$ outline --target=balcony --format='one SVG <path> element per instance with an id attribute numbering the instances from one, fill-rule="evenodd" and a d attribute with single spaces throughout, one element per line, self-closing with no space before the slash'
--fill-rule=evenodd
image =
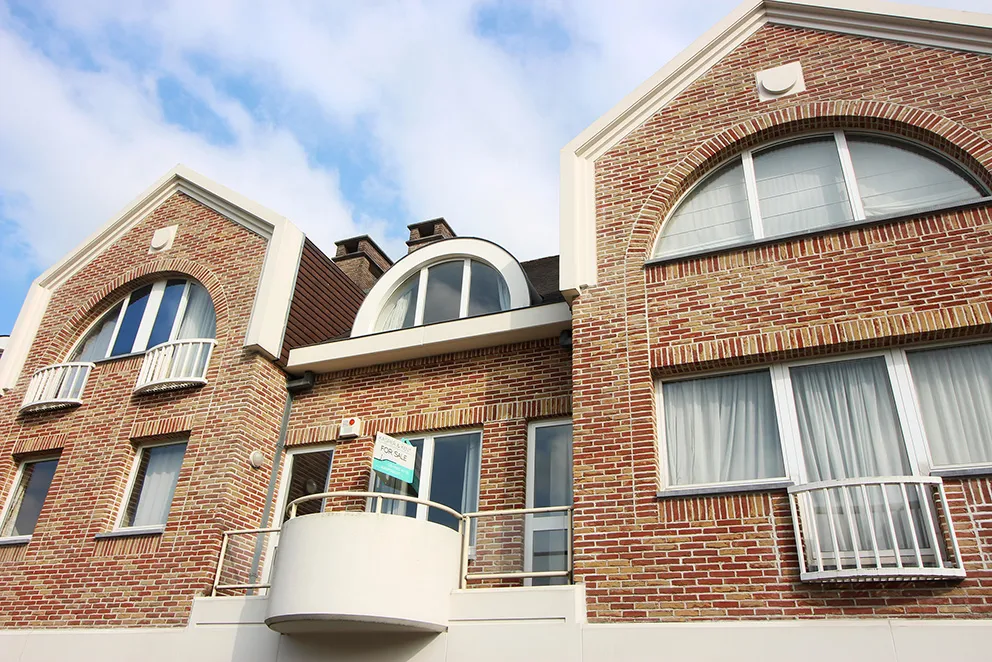
<path id="1" fill-rule="evenodd" d="M 207 383 L 206 374 L 213 348 L 216 343 L 214 339 L 189 339 L 170 342 L 159 345 L 147 351 L 134 390 L 135 394 L 151 393 L 200 386 Z"/>
<path id="2" fill-rule="evenodd" d="M 849 581 L 932 580 L 961 578 L 965 575 L 942 480 L 936 477 L 901 476 L 897 477 L 861 478 L 818 482 L 789 488 L 791 512 L 798 541 L 801 576 L 802 581 Z"/>
<path id="3" fill-rule="evenodd" d="M 571 582 L 571 507 L 561 507 L 499 510 L 462 514 L 445 505 L 405 495 L 347 491 L 304 496 L 289 504 L 289 518 L 281 528 L 229 531 L 224 534 L 212 595 L 232 591 L 265 591 L 267 626 L 284 634 L 351 631 L 370 632 L 440 632 L 448 629 L 453 597 L 470 584 L 492 588 L 504 582 Z M 510 569 L 507 564 L 520 565 L 523 535 L 532 519 L 560 516 L 569 545 L 563 551 L 564 569 L 556 570 Z M 413 510 L 426 508 L 452 525 L 383 511 L 404 512 L 408 503 Z M 298 505 L 315 500 L 323 501 L 323 511 L 297 516 Z M 270 539 L 239 546 L 235 538 L 260 535 Z M 263 556 L 270 558 L 270 581 L 251 581 L 266 575 Z M 331 501 L 338 507 L 351 510 L 327 510 Z M 487 531 L 484 522 L 500 522 Z"/>
<path id="4" fill-rule="evenodd" d="M 82 396 L 89 374 L 95 364 L 88 362 L 72 362 L 45 367 L 35 372 L 30 381 L 20 411 L 26 413 L 73 407 L 82 404 Z"/>

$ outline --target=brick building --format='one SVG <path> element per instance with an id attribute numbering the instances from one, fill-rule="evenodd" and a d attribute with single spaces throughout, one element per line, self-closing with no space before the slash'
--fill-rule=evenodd
<path id="1" fill-rule="evenodd" d="M 688 659 L 866 659 L 876 660 L 983 659 L 992 643 L 992 281 L 992 16 L 873 3 L 754 1 L 744 4 L 562 150 L 561 256 L 521 263 L 490 241 L 459 237 L 443 218 L 411 225 L 408 255 L 392 261 L 369 236 L 344 239 L 329 258 L 286 219 L 179 167 L 34 284 L 0 363 L 0 465 L 4 505 L 0 527 L 0 659 L 246 659 L 628 659 L 667 654 Z"/>

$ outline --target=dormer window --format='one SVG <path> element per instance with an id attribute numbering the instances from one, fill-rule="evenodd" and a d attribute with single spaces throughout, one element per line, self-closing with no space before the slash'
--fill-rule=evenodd
<path id="1" fill-rule="evenodd" d="M 686 255 L 772 238 L 808 233 L 827 228 L 945 207 L 980 199 L 988 194 L 975 178 L 957 164 L 930 149 L 909 142 L 875 134 L 838 131 L 823 135 L 808 136 L 749 150 L 720 167 L 691 190 L 665 222 L 653 255 L 658 258 Z"/>
<path id="2" fill-rule="evenodd" d="M 487 264 L 468 258 L 440 262 L 424 266 L 405 280 L 389 298 L 378 319 L 376 330 L 386 331 L 508 310 L 510 306 L 510 296 L 506 283 L 498 271 Z"/>
<path id="3" fill-rule="evenodd" d="M 69 361 L 97 361 L 108 358 L 142 352 L 172 340 L 199 339 L 213 339 L 216 332 L 216 320 L 212 300 L 204 287 L 194 281 L 183 279 L 168 279 L 137 288 L 116 305 L 95 324 L 71 354 Z"/>

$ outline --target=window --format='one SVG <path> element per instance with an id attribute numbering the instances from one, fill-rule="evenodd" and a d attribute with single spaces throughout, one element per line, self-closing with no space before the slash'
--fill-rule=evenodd
<path id="1" fill-rule="evenodd" d="M 747 243 L 761 239 L 804 233 L 879 217 L 897 215 L 979 199 L 988 193 L 969 173 L 946 158 L 926 148 L 908 142 L 873 134 L 839 131 L 829 134 L 807 137 L 746 151 L 702 180 L 686 196 L 663 225 L 653 256 L 663 258 Z"/>
<path id="2" fill-rule="evenodd" d="M 70 361 L 96 361 L 112 357 L 141 352 L 166 342 L 181 339 L 213 339 L 216 331 L 216 320 L 212 300 L 203 286 L 193 281 L 181 279 L 168 279 L 138 288 L 116 305 L 93 326 L 71 354 Z"/>
<path id="3" fill-rule="evenodd" d="M 530 425 L 528 440 L 527 508 L 537 508 L 572 505 L 572 421 L 544 421 Z M 525 571 L 568 571 L 568 525 L 569 513 L 565 511 L 530 514 L 526 516 L 525 547 Z M 568 576 L 530 578 L 527 585 L 556 585 L 568 583 Z"/>
<path id="4" fill-rule="evenodd" d="M 757 485 L 789 479 L 801 483 L 857 478 L 927 474 L 932 470 L 979 469 L 992 471 L 992 342 L 912 350 L 891 350 L 853 357 L 778 365 L 762 370 L 659 383 L 662 446 L 667 488 L 725 489 L 737 483 Z"/>
<path id="5" fill-rule="evenodd" d="M 14 488 L 8 500 L 4 516 L 0 521 L 0 538 L 25 537 L 32 535 L 48 494 L 58 463 L 58 457 L 25 461 L 21 465 L 14 483 Z"/>
<path id="6" fill-rule="evenodd" d="M 499 272 L 487 264 L 466 258 L 436 263 L 422 268 L 402 283 L 388 300 L 378 319 L 376 326 L 378 331 L 386 331 L 508 310 L 510 306 L 508 287 Z"/>
<path id="7" fill-rule="evenodd" d="M 131 484 L 121 517 L 120 528 L 161 528 L 166 524 L 187 445 L 186 442 L 172 442 L 158 445 L 138 448 Z"/>
<path id="8" fill-rule="evenodd" d="M 394 478 L 384 479 L 375 473 L 372 491 L 413 496 L 443 504 L 461 513 L 472 512 L 478 510 L 481 442 L 481 432 L 463 432 L 451 434 L 409 437 L 405 438 L 417 449 L 414 480 L 412 484 L 401 482 Z M 382 506 L 382 511 L 436 522 L 454 529 L 458 529 L 458 521 L 453 516 L 438 509 L 400 501 L 385 499 Z"/>
<path id="9" fill-rule="evenodd" d="M 282 522 L 288 519 L 287 505 L 298 498 L 327 491 L 333 455 L 333 448 L 322 449 L 292 450 L 287 454 L 289 482 L 283 489 L 284 496 L 282 502 Z M 299 504 L 296 514 L 301 515 L 322 512 L 324 504 L 322 500 L 314 500 Z"/>

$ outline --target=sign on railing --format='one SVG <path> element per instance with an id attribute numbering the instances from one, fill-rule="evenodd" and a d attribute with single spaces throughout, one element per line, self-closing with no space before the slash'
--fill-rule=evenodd
<path id="1" fill-rule="evenodd" d="M 964 577 L 964 571 L 942 481 L 939 477 L 900 476 L 896 477 L 862 478 L 820 482 L 789 488 L 793 522 L 799 541 L 801 579 L 811 581 L 914 579 Z"/>
<path id="2" fill-rule="evenodd" d="M 30 382 L 21 407 L 21 411 L 37 411 L 74 406 L 82 403 L 82 395 L 90 372 L 95 364 L 88 362 L 75 362 L 49 366 L 36 371 Z"/>
<path id="3" fill-rule="evenodd" d="M 211 354 L 216 341 L 212 339 L 190 339 L 170 342 L 159 345 L 146 351 L 142 367 L 134 391 L 136 393 L 154 392 L 202 385 L 207 383 L 206 374 Z"/>

